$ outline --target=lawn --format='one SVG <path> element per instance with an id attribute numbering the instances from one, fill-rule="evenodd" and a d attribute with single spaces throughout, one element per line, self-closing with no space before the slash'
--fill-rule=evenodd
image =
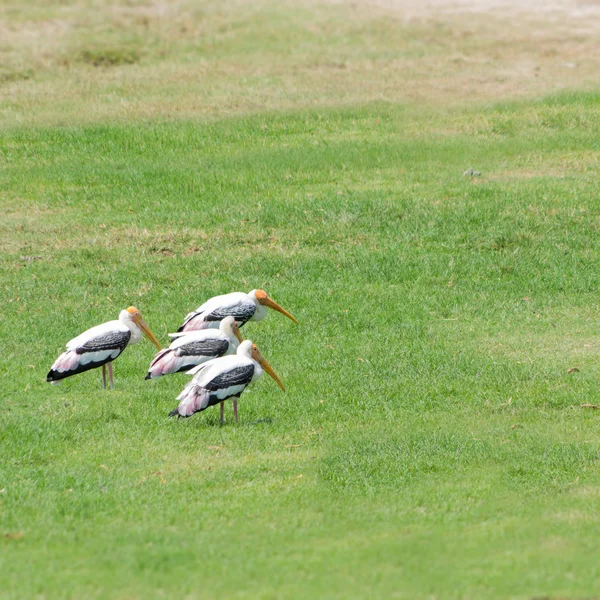
<path id="1" fill-rule="evenodd" d="M 600 92 L 582 88 L 503 100 L 452 98 L 452 106 L 365 96 L 336 104 L 315 90 L 260 108 L 249 104 L 194 114 L 190 104 L 177 119 L 154 96 L 136 112 L 127 100 L 136 88 L 124 81 L 115 119 L 63 91 L 71 69 L 34 70 L 30 80 L 6 79 L 0 135 L 0 390 L 0 598 L 592 598 L 600 587 L 596 550 L 600 529 L 600 439 L 598 432 L 600 229 Z M 102 391 L 98 370 L 49 386 L 44 378 L 67 340 L 134 303 L 164 345 L 187 313 L 213 295 L 262 287 L 300 321 L 299 327 L 273 311 L 262 323 L 248 323 L 242 332 L 257 343 L 286 386 L 285 394 L 266 376 L 242 395 L 238 425 L 228 404 L 222 428 L 215 408 L 183 421 L 167 418 L 187 378 L 184 374 L 144 381 L 155 348 L 147 341 L 127 349 L 115 363 L 116 390 Z M 83 73 L 99 68 L 99 87 L 118 70 L 182 67 L 168 57 L 141 55 L 140 63 L 75 67 Z M 55 85 L 56 106 L 36 95 L 36 113 L 25 119 L 26 87 Z M 334 5 L 305 18 L 305 22 L 346 23 Z M 336 28 L 331 53 L 351 52 L 353 38 Z M 259 57 L 270 65 L 279 45 Z M 307 44 L 302 55 L 309 66 L 314 49 Z M 409 27 L 417 39 L 428 22 Z M 7 10 L 16 23 L 29 16 Z"/>

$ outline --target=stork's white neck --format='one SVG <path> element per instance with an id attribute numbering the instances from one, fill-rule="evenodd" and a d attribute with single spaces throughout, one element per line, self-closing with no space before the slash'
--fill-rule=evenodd
<path id="1" fill-rule="evenodd" d="M 239 356 L 246 358 L 250 360 L 254 363 L 254 372 L 252 377 L 252 381 L 254 381 L 261 377 L 263 373 L 263 370 L 260 364 L 252 355 L 252 348 L 253 344 L 251 340 L 244 340 L 238 347 L 236 354 Z"/>
<path id="2" fill-rule="evenodd" d="M 239 342 L 234 332 L 233 327 L 235 320 L 232 316 L 228 316 L 220 322 L 219 329 L 221 332 L 226 334 L 230 338 L 230 343 L 234 350 L 238 350 Z"/>
<path id="3" fill-rule="evenodd" d="M 139 342 L 142 336 L 141 330 L 135 323 L 130 313 L 126 310 L 122 310 L 119 315 L 119 321 L 124 325 L 130 330 L 132 335 L 130 339 L 129 344 L 135 344 Z"/>

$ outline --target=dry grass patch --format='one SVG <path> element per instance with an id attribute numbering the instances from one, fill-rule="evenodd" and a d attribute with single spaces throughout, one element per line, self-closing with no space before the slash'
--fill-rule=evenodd
<path id="1" fill-rule="evenodd" d="M 68 4 L 24 5 L 11 2 L 0 9 L 0 50 L 4 59 L 0 77 L 0 125 L 9 126 L 21 123 L 63 123 L 121 119 L 192 116 L 210 117 L 274 109 L 384 101 L 444 105 L 552 92 L 570 87 L 591 88 L 596 84 L 600 61 L 595 49 L 600 22 L 597 12 L 558 21 L 555 14 L 493 7 L 486 13 L 459 3 L 440 0 L 413 11 L 409 3 L 331 3 L 313 0 L 309 3 L 234 0 L 224 3 L 210 2 L 198 5 L 190 0 L 168 3 L 139 1 L 103 3 L 80 0 Z"/>
<path id="2" fill-rule="evenodd" d="M 500 331 L 492 337 L 484 336 L 477 342 L 482 351 L 493 357 L 507 357 L 520 363 L 528 364 L 541 363 L 551 365 L 561 365 L 565 375 L 573 368 L 578 369 L 569 373 L 574 376 L 586 366 L 595 363 L 600 356 L 600 346 L 597 341 L 597 330 L 593 309 L 567 309 L 561 305 L 560 309 L 554 310 L 535 308 L 522 320 L 518 329 L 509 326 L 505 331 Z M 566 332 L 564 327 L 566 321 L 570 324 Z"/>

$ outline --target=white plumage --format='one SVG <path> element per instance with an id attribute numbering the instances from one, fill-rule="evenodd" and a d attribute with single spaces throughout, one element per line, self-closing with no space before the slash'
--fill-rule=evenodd
<path id="1" fill-rule="evenodd" d="M 188 417 L 213 405 L 220 403 L 229 398 L 234 398 L 234 414 L 237 422 L 237 406 L 236 401 L 249 384 L 261 377 L 264 369 L 271 375 L 284 391 L 282 383 L 269 364 L 251 341 L 246 340 L 239 345 L 236 355 L 223 357 L 211 360 L 192 369 L 189 373 L 194 375 L 192 381 L 188 383 L 177 398 L 180 402 L 177 408 L 171 412 L 170 416 Z M 221 421 L 223 416 L 221 409 Z"/>
<path id="2" fill-rule="evenodd" d="M 230 316 L 222 320 L 219 325 L 219 330 L 211 329 L 196 331 L 169 334 L 174 340 L 169 347 L 158 353 L 150 365 L 146 379 L 156 378 L 169 374 L 187 371 L 198 365 L 218 357 L 235 353 L 242 339 L 234 318 Z"/>
<path id="3" fill-rule="evenodd" d="M 92 341 L 112 333 L 128 333 L 134 338 L 133 330 L 134 326 L 137 333 L 134 340 L 130 340 L 130 343 L 137 343 L 141 337 L 141 333 L 138 327 L 131 322 L 131 326 L 125 325 L 125 317 L 123 321 L 119 320 L 113 320 L 93 327 L 85 331 L 78 336 L 67 342 L 66 347 L 69 350 L 75 350 L 88 342 Z M 125 314 L 128 311 L 120 311 Z"/>
<path id="4" fill-rule="evenodd" d="M 296 323 L 296 319 L 289 313 L 275 302 L 262 290 L 253 290 L 249 293 L 235 292 L 214 297 L 207 301 L 195 310 L 187 315 L 183 324 L 179 329 L 180 332 L 198 330 L 210 328 L 218 328 L 220 321 L 228 316 L 233 316 L 240 328 L 249 320 L 260 321 L 266 316 L 266 307 L 269 307 L 285 315 Z"/>
<path id="5" fill-rule="evenodd" d="M 112 388 L 112 369 L 110 363 L 120 355 L 129 344 L 137 344 L 144 333 L 160 350 L 160 345 L 142 318 L 138 310 L 134 307 L 130 307 L 120 312 L 118 320 L 114 320 L 91 328 L 68 342 L 66 346 L 67 350 L 60 355 L 52 366 L 47 376 L 47 381 L 56 384 L 63 379 L 88 370 L 102 366 L 104 387 L 106 386 L 105 375 L 105 365 L 109 363 L 109 372 Z"/>

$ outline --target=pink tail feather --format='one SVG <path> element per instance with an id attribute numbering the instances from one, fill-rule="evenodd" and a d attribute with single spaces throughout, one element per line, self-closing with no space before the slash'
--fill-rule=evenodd
<path id="1" fill-rule="evenodd" d="M 169 349 L 164 349 L 154 358 L 149 368 L 146 379 L 157 378 L 165 375 L 179 372 L 183 367 L 186 370 L 192 369 L 195 364 L 193 360 L 190 362 L 190 357 L 182 357 L 177 355 L 176 351 Z"/>
<path id="2" fill-rule="evenodd" d="M 189 417 L 195 413 L 207 408 L 208 396 L 205 390 L 194 382 L 194 381 L 190 381 L 179 395 L 177 399 L 180 400 L 178 407 L 171 412 L 169 416 L 174 416 Z"/>
<path id="3" fill-rule="evenodd" d="M 79 362 L 79 356 L 76 352 L 72 350 L 68 350 L 59 356 L 53 365 L 52 364 L 51 370 L 62 372 L 68 371 L 76 368 Z"/>
<path id="4" fill-rule="evenodd" d="M 62 379 L 74 373 L 79 372 L 78 368 L 80 365 L 80 356 L 73 350 L 67 350 L 58 357 L 52 366 L 47 376 L 47 382 L 56 383 Z"/>
<path id="5" fill-rule="evenodd" d="M 188 332 L 202 330 L 210 328 L 210 323 L 203 320 L 202 314 L 198 314 L 185 323 L 177 332 Z"/>
<path id="6" fill-rule="evenodd" d="M 152 361 L 149 367 L 146 379 L 156 378 L 172 372 L 174 371 L 171 370 L 173 361 L 176 357 L 171 349 L 167 348 L 160 351 Z"/>

